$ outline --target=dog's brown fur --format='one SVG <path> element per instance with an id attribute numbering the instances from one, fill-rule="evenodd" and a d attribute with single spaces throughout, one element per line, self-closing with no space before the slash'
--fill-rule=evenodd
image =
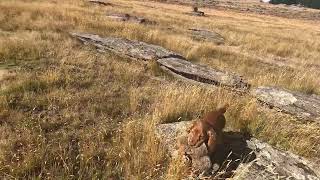
<path id="1" fill-rule="evenodd" d="M 211 154 L 215 152 L 217 144 L 220 144 L 222 140 L 222 131 L 225 126 L 225 120 L 224 113 L 225 113 L 228 106 L 229 105 L 226 105 L 214 111 L 209 112 L 204 118 L 195 122 L 194 123 L 191 127 L 189 131 L 188 138 L 188 143 L 190 146 L 199 147 L 203 142 L 207 145 L 209 153 Z"/>

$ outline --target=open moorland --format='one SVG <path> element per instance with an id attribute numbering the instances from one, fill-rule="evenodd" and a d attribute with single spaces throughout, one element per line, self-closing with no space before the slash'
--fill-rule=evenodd
<path id="1" fill-rule="evenodd" d="M 225 104 L 230 104 L 225 115 L 226 121 L 226 130 L 238 133 L 247 137 L 253 137 L 279 150 L 295 154 L 315 164 L 320 164 L 320 77 L 320 35 L 319 16 L 320 11 L 304 9 L 306 16 L 295 17 L 295 8 L 283 7 L 293 15 L 278 15 L 278 4 L 274 9 L 274 13 L 259 13 L 249 10 L 256 6 L 250 5 L 248 12 L 216 5 L 200 7 L 206 16 L 193 16 L 191 4 L 148 1 L 111 0 L 104 4 L 94 3 L 83 0 L 0 0 L 0 179 L 181 179 L 187 176 L 187 167 L 179 160 L 171 158 L 163 141 L 156 133 L 160 124 L 189 121 L 200 118 L 206 113 Z M 241 78 L 246 85 L 232 85 L 237 83 L 225 76 L 217 80 L 198 76 L 193 68 L 188 72 L 178 70 L 152 55 L 153 49 L 144 56 L 121 46 L 113 47 L 114 39 L 104 42 L 96 36 L 83 36 L 83 33 L 99 35 L 99 37 L 116 37 L 125 45 L 138 41 L 164 48 L 169 51 L 169 55 L 160 58 L 178 58 L 189 67 L 199 63 L 203 67 L 228 73 Z M 290 104 L 292 97 L 290 93 L 269 101 L 265 97 L 259 98 L 251 92 L 260 87 L 271 87 L 283 89 L 294 94 L 294 102 L 303 102 L 299 104 Z M 261 4 L 268 12 L 273 10 L 273 5 Z M 236 175 L 228 173 L 228 177 L 237 179 Z M 140 49 L 145 49 L 145 44 L 139 44 Z M 319 172 L 315 171 L 314 176 L 320 177 Z M 198 30 L 206 30 L 199 35 Z M 121 41 L 125 39 L 133 41 Z"/>

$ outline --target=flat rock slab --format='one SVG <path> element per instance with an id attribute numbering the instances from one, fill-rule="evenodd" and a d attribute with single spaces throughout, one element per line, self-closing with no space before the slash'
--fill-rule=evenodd
<path id="1" fill-rule="evenodd" d="M 320 171 L 319 166 L 316 165 L 303 158 L 289 152 L 281 151 L 274 148 L 268 144 L 260 141 L 256 139 L 252 139 L 246 142 L 251 150 L 256 153 L 256 159 L 246 164 L 241 164 L 238 168 L 234 178 L 236 179 L 259 180 L 289 179 L 305 179 L 316 180 L 320 179 Z"/>
<path id="2" fill-rule="evenodd" d="M 115 53 L 120 56 L 127 57 L 133 59 L 145 60 L 146 61 L 151 60 L 155 60 L 159 63 L 160 67 L 166 70 L 178 78 L 192 82 L 204 84 L 215 85 L 229 87 L 234 88 L 237 90 L 242 91 L 246 90 L 251 86 L 239 76 L 228 72 L 222 71 L 204 66 L 199 64 L 195 64 L 188 61 L 180 55 L 157 45 L 153 45 L 142 42 L 129 40 L 121 38 L 111 37 L 102 38 L 98 35 L 78 33 L 71 33 L 72 36 L 77 38 L 83 42 L 87 44 L 91 44 L 95 46 L 98 50 L 103 52 L 107 50 Z"/>
<path id="3" fill-rule="evenodd" d="M 259 87 L 252 90 L 251 94 L 255 97 L 260 101 L 268 105 L 269 106 L 278 108 L 279 110 L 292 115 L 300 119 L 305 120 L 320 121 L 320 96 L 314 95 L 309 95 L 301 93 L 273 87 Z"/>
<path id="4" fill-rule="evenodd" d="M 72 36 L 77 38 L 83 42 L 88 44 L 92 44 L 93 45 L 101 51 L 111 51 L 118 55 L 126 57 L 133 59 L 146 60 L 144 61 L 151 60 L 155 60 L 167 57 L 183 57 L 179 55 L 162 47 L 141 42 L 124 39 L 123 38 L 109 37 L 101 38 L 100 36 L 92 34 L 75 33 L 71 33 Z"/>
<path id="5" fill-rule="evenodd" d="M 274 148 L 270 145 L 253 138 L 246 138 L 238 132 L 224 132 L 224 144 L 218 148 L 214 161 L 224 167 L 223 162 L 229 162 L 225 175 L 219 175 L 223 178 L 232 176 L 236 179 L 246 179 L 250 180 L 261 179 L 313 179 L 320 179 L 320 170 L 317 166 L 305 159 L 289 152 L 282 151 Z M 185 133 L 187 129 L 191 126 L 192 121 L 185 121 L 183 122 L 165 124 L 156 125 L 156 134 L 168 150 L 169 154 L 173 156 L 177 155 L 177 138 Z M 236 174 L 233 174 L 234 170 Z"/>
<path id="6" fill-rule="evenodd" d="M 107 15 L 107 17 L 117 21 L 129 22 L 141 24 L 150 25 L 155 25 L 156 23 L 157 22 L 153 21 L 147 19 L 143 17 L 131 16 L 133 15 L 127 14 L 111 14 Z"/>
<path id="7" fill-rule="evenodd" d="M 103 1 L 97 0 L 89 0 L 88 2 L 96 4 L 105 6 L 109 6 L 113 4 Z"/>
<path id="8" fill-rule="evenodd" d="M 207 30 L 201 29 L 188 29 L 191 33 L 193 38 L 197 40 L 202 41 L 212 42 L 219 45 L 222 44 L 224 44 L 225 40 L 221 35 L 215 32 Z"/>
<path id="9" fill-rule="evenodd" d="M 240 90 L 245 90 L 249 88 L 250 87 L 248 83 L 241 77 L 232 73 L 226 72 L 211 68 L 198 64 L 192 63 L 188 61 L 182 59 L 171 57 L 167 58 L 164 58 L 156 60 L 160 65 L 166 68 L 176 74 L 185 78 L 199 82 L 204 83 L 215 85 L 219 85 L 224 86 L 236 88 Z"/>

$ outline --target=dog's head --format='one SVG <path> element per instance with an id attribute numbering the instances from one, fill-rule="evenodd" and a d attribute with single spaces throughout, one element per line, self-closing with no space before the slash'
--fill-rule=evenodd
<path id="1" fill-rule="evenodd" d="M 188 145 L 196 147 L 198 147 L 203 143 L 205 142 L 206 138 L 206 132 L 204 132 L 203 125 L 201 122 L 202 121 L 195 121 L 189 130 L 188 133 Z"/>

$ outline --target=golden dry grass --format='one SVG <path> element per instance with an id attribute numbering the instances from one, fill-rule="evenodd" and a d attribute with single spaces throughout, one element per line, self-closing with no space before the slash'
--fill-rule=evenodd
<path id="1" fill-rule="evenodd" d="M 116 56 L 111 53 L 99 54 L 93 48 L 84 46 L 69 36 L 69 32 L 90 32 L 102 35 L 115 36 L 139 40 L 160 45 L 180 53 L 192 61 L 196 61 L 217 68 L 235 72 L 244 76 L 253 86 L 264 85 L 278 86 L 304 92 L 320 94 L 319 70 L 301 66 L 295 69 L 279 68 L 259 63 L 255 56 L 263 58 L 281 57 L 286 58 L 288 62 L 319 65 L 320 47 L 319 25 L 315 22 L 256 15 L 245 15 L 237 13 L 203 9 L 209 14 L 209 18 L 189 17 L 183 13 L 189 11 L 189 7 L 138 1 L 112 1 L 115 7 L 98 7 L 84 1 L 72 0 L 61 1 L 1 0 L 0 5 L 0 67 L 15 67 L 16 75 L 1 82 L 5 88 L 0 91 L 0 177 L 5 178 L 108 179 L 154 179 L 159 178 L 180 179 L 185 169 L 174 160 L 170 160 L 154 134 L 154 124 L 194 119 L 221 104 L 228 102 L 231 106 L 227 114 L 228 127 L 247 132 L 280 148 L 311 158 L 320 157 L 320 129 L 316 123 L 302 123 L 288 116 L 259 107 L 258 103 L 249 96 L 239 96 L 221 88 L 211 89 L 181 83 L 159 70 L 153 62 L 145 64 Z M 222 34 L 226 39 L 226 47 L 217 46 L 211 43 L 198 42 L 187 36 L 186 28 L 199 27 L 214 30 Z M 105 17 L 105 12 L 127 12 L 137 14 L 157 21 L 158 25 L 149 26 L 111 21 Z M 160 77 L 163 81 L 151 78 L 155 76 Z M 168 31 L 169 26 L 174 29 Z"/>

